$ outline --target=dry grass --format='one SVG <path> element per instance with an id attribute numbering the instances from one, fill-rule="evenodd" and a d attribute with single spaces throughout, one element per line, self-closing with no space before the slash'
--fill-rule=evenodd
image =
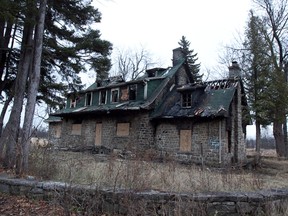
<path id="1" fill-rule="evenodd" d="M 142 159 L 128 160 L 120 159 L 112 155 L 108 156 L 94 155 L 87 153 L 59 152 L 42 152 L 38 150 L 32 154 L 33 166 L 31 168 L 34 174 L 44 174 L 44 178 L 51 178 L 57 181 L 65 181 L 75 183 L 90 185 L 96 185 L 102 188 L 110 188 L 114 189 L 119 188 L 131 189 L 139 191 L 146 190 L 151 190 L 182 192 L 230 191 L 250 191 L 262 189 L 288 187 L 288 161 L 279 161 L 275 159 L 262 159 L 261 167 L 251 171 L 244 170 L 224 169 L 226 170 L 203 168 L 193 165 L 181 165 L 173 161 L 162 163 L 140 160 Z"/>
<path id="2" fill-rule="evenodd" d="M 260 153 L 262 157 L 277 158 L 276 150 L 274 149 L 262 149 L 261 148 Z M 254 148 L 247 148 L 246 150 L 247 156 L 252 156 L 256 155 L 256 152 Z"/>

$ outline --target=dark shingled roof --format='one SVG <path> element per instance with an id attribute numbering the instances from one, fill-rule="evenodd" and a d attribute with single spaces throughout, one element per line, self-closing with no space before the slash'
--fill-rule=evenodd
<path id="1" fill-rule="evenodd" d="M 191 117 L 189 118 L 198 117 L 215 117 L 220 116 L 227 117 L 229 113 L 229 107 L 235 93 L 238 80 L 230 80 L 220 80 L 208 82 L 200 84 L 191 84 L 177 89 L 175 88 L 169 93 L 164 101 L 160 106 L 155 109 L 154 113 L 150 116 L 155 119 L 158 118 L 174 118 Z M 191 92 L 192 96 L 192 103 L 191 107 L 187 108 L 183 108 L 181 104 L 181 92 Z"/>
<path id="2" fill-rule="evenodd" d="M 121 111 L 130 110 L 151 109 L 152 107 L 150 106 L 155 100 L 159 94 L 167 84 L 169 81 L 175 74 L 184 63 L 186 59 L 181 59 L 176 65 L 170 68 L 165 69 L 161 68 L 157 68 L 151 71 L 154 73 L 158 72 L 156 77 L 148 77 L 147 74 L 140 78 L 139 79 L 127 82 L 118 82 L 106 83 L 105 85 L 98 87 L 96 82 L 81 93 L 92 91 L 95 91 L 101 89 L 106 89 L 110 88 L 115 87 L 125 86 L 129 84 L 146 82 L 150 80 L 160 80 L 158 85 L 150 96 L 146 99 L 142 99 L 134 101 L 126 101 L 117 103 L 103 104 L 99 105 L 87 106 L 72 108 L 67 108 L 63 109 L 51 114 L 51 115 L 58 116 L 74 115 L 92 113 L 99 113 L 123 110 Z"/>

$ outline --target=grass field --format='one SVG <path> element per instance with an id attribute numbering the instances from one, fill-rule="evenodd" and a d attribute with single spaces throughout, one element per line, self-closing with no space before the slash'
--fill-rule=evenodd
<path id="1" fill-rule="evenodd" d="M 273 151 L 262 152 L 261 163 L 255 168 L 249 170 L 230 167 L 231 168 L 214 168 L 202 167 L 194 165 L 181 165 L 172 160 L 164 163 L 153 162 L 146 159 L 140 158 L 132 160 L 126 160 L 120 159 L 114 155 L 103 156 L 101 155 L 93 155 L 89 153 L 61 152 L 50 152 L 46 150 L 40 150 L 33 152 L 31 159 L 31 175 L 36 175 L 43 178 L 82 184 L 89 185 L 96 185 L 102 188 L 110 188 L 114 189 L 121 188 L 131 189 L 139 191 L 151 189 L 160 191 L 189 192 L 224 191 L 252 191 L 262 189 L 288 187 L 288 161 L 281 160 L 277 160 L 275 152 L 273 157 Z M 253 155 L 253 150 L 247 150 L 248 155 Z"/>

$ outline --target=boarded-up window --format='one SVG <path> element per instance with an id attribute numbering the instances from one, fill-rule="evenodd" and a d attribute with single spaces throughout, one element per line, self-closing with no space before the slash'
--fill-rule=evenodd
<path id="1" fill-rule="evenodd" d="M 180 130 L 180 151 L 182 151 L 186 152 L 191 151 L 191 130 Z"/>
<path id="2" fill-rule="evenodd" d="M 56 138 L 60 138 L 61 136 L 61 125 L 56 125 L 54 128 L 54 137 Z"/>
<path id="3" fill-rule="evenodd" d="M 129 98 L 128 88 L 126 87 L 124 88 L 122 88 L 121 91 L 121 101 L 127 101 Z"/>
<path id="4" fill-rule="evenodd" d="M 72 130 L 71 134 L 74 135 L 81 135 L 81 130 L 82 124 L 72 124 Z"/>
<path id="5" fill-rule="evenodd" d="M 95 144 L 96 146 L 100 146 L 102 143 L 102 123 L 96 123 L 95 139 Z"/>
<path id="6" fill-rule="evenodd" d="M 117 133 L 116 131 L 117 136 L 128 136 L 129 134 L 130 127 L 130 123 L 117 123 Z"/>

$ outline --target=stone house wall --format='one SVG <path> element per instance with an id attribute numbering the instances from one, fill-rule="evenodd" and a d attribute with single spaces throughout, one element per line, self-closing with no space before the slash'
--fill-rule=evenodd
<path id="1" fill-rule="evenodd" d="M 158 150 L 161 151 L 167 152 L 177 157 L 188 160 L 191 159 L 198 161 L 205 159 L 213 160 L 219 162 L 226 162 L 230 158 L 224 155 L 228 153 L 228 145 L 226 127 L 226 123 L 225 119 L 216 119 L 212 121 L 202 122 L 196 122 L 185 120 L 173 122 L 164 122 L 157 125 L 155 142 Z M 180 152 L 180 130 L 191 130 L 191 152 Z M 221 149 L 221 156 L 218 154 Z"/>
<path id="2" fill-rule="evenodd" d="M 241 90 L 239 84 L 235 96 L 231 104 L 231 113 L 229 118 L 217 118 L 198 121 L 186 119 L 176 120 L 164 120 L 152 121 L 149 117 L 149 111 L 121 111 L 114 113 L 99 115 L 92 115 L 86 116 L 81 119 L 81 131 L 79 135 L 71 134 L 73 124 L 80 119 L 70 117 L 63 119 L 61 127 L 61 137 L 55 137 L 55 128 L 59 127 L 59 123 L 50 123 L 50 138 L 55 146 L 66 147 L 90 147 L 95 145 L 96 127 L 97 122 L 102 124 L 102 138 L 101 145 L 111 149 L 124 149 L 128 150 L 139 149 L 155 149 L 158 153 L 175 156 L 182 160 L 192 160 L 200 161 L 207 160 L 226 164 L 232 161 L 241 162 L 246 158 L 245 153 L 245 148 L 242 124 Z M 180 151 L 180 130 L 191 130 L 191 151 L 183 152 Z M 117 136 L 117 123 L 129 123 L 129 135 L 125 136 Z M 167 84 L 164 92 L 168 91 L 174 81 L 170 80 Z M 155 103 L 164 97 L 162 91 Z"/>
<path id="3" fill-rule="evenodd" d="M 72 126 L 75 119 L 71 118 L 63 119 L 62 123 L 62 127 L 61 134 L 60 138 L 56 138 L 53 129 L 54 125 L 50 123 L 50 140 L 57 146 L 66 148 L 94 146 L 95 145 L 96 129 L 96 123 L 102 123 L 102 136 L 101 145 L 108 148 L 115 149 L 145 149 L 149 148 L 153 146 L 154 140 L 154 129 L 149 119 L 148 112 L 144 112 L 138 113 L 130 112 L 125 115 L 122 114 L 106 116 L 91 116 L 82 118 L 81 129 L 81 134 L 77 135 L 72 135 Z M 117 123 L 129 123 L 129 136 L 117 136 Z"/>

